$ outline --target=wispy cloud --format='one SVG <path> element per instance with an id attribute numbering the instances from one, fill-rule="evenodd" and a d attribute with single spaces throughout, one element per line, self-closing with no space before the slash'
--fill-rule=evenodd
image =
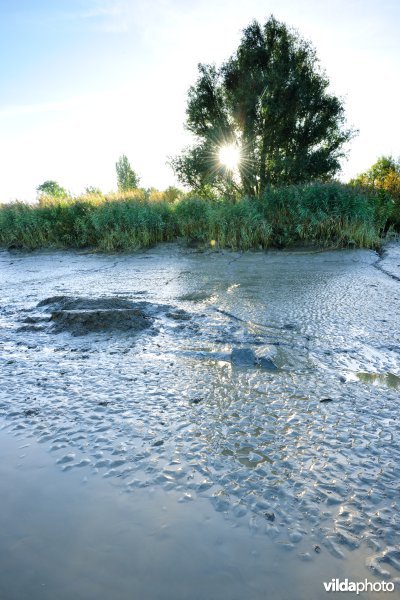
<path id="1" fill-rule="evenodd" d="M 29 10 L 25 11 L 18 11 L 18 17 L 33 25 L 46 25 L 67 24 L 76 24 L 83 23 L 92 28 L 105 30 L 108 28 L 118 30 L 125 29 L 127 25 L 127 19 L 132 5 L 128 2 L 121 0 L 85 0 L 85 2 L 75 3 L 77 2 L 70 3 L 76 5 L 66 9 L 59 9 L 55 6 L 46 12 Z"/>
<path id="2" fill-rule="evenodd" d="M 118 90 L 98 92 L 93 94 L 82 95 L 73 97 L 59 101 L 20 105 L 8 106 L 0 108 L 0 118 L 8 118 L 26 115 L 30 115 L 53 112 L 58 112 L 90 106 L 98 105 L 119 96 L 125 92 L 122 88 Z"/>
<path id="3" fill-rule="evenodd" d="M 132 5 L 121 0 L 93 0 L 90 7 L 79 10 L 60 12 L 55 18 L 60 21 L 75 23 L 81 23 L 88 27 L 93 31 L 108 33 L 121 33 L 129 30 L 130 18 Z"/>
<path id="4" fill-rule="evenodd" d="M 114 4 L 107 6 L 103 6 L 105 5 L 95 7 L 89 10 L 74 13 L 75 18 L 86 19 L 106 18 L 115 17 L 121 17 L 124 11 L 119 4 L 112 3 Z"/>
<path id="5" fill-rule="evenodd" d="M 0 118 L 5 118 L 31 114 L 46 113 L 52 111 L 59 111 L 69 107 L 74 104 L 70 101 L 63 101 L 61 102 L 57 102 L 34 104 L 24 105 L 5 107 L 0 110 Z"/>

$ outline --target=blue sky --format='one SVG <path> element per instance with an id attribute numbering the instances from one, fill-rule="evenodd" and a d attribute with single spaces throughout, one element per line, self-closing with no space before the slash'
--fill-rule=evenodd
<path id="1" fill-rule="evenodd" d="M 196 80 L 197 62 L 221 62 L 230 56 L 239 43 L 241 31 L 253 18 L 263 21 L 272 13 L 312 41 L 331 82 L 332 91 L 344 97 L 349 124 L 359 129 L 361 134 L 349 145 L 349 160 L 343 164 L 342 178 L 346 179 L 367 168 L 382 154 L 400 155 L 400 3 L 396 0 L 367 1 L 351 0 L 248 0 L 239 2 L 220 0 L 0 0 L 0 48 L 2 59 L 0 78 L 0 202 L 15 199 L 34 200 L 36 187 L 46 179 L 54 179 L 74 193 L 81 192 L 86 185 L 100 186 L 105 192 L 116 188 L 115 162 L 122 153 L 126 154 L 145 186 L 164 188 L 176 182 L 166 162 L 167 156 L 176 154 L 190 139 L 183 128 L 187 88 Z"/>

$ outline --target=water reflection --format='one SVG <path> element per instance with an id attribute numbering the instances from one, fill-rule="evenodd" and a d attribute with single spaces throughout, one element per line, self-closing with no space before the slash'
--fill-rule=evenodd
<path id="1" fill-rule="evenodd" d="M 374 385 L 382 385 L 390 387 L 396 389 L 400 387 L 400 376 L 390 373 L 378 374 L 380 373 L 357 373 L 356 378 L 361 381 L 367 383 Z"/>

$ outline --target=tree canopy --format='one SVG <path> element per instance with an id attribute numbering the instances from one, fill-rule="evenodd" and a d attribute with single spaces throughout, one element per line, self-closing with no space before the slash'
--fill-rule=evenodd
<path id="1" fill-rule="evenodd" d="M 350 181 L 350 184 L 376 190 L 382 205 L 390 205 L 390 214 L 388 221 L 388 225 L 393 226 L 396 231 L 400 231 L 400 156 L 397 160 L 390 156 L 381 156 L 369 169 Z"/>
<path id="2" fill-rule="evenodd" d="M 355 132 L 345 128 L 344 105 L 339 98 L 328 92 L 329 80 L 320 67 L 314 48 L 296 32 L 271 16 L 263 26 L 254 20 L 245 30 L 238 48 L 231 58 L 218 69 L 215 65 L 199 64 L 199 77 L 188 93 L 186 128 L 195 136 L 195 143 L 170 162 L 181 183 L 195 189 L 223 192 L 238 191 L 247 195 L 262 195 L 268 185 L 294 183 L 329 179 L 340 170 L 340 160 L 344 155 L 343 146 Z M 220 160 L 222 146 L 240 155 L 237 168 Z"/>
<path id="3" fill-rule="evenodd" d="M 372 187 L 386 191 L 395 199 L 400 200 L 400 158 L 396 160 L 391 156 L 382 156 L 366 171 L 362 173 L 350 182 L 352 184 L 368 187 Z"/>
<path id="4" fill-rule="evenodd" d="M 63 198 L 68 196 L 68 192 L 55 181 L 51 180 L 47 180 L 36 188 L 37 193 L 41 196 L 48 196 L 56 198 Z"/>
<path id="5" fill-rule="evenodd" d="M 134 189 L 138 188 L 140 180 L 139 178 L 131 166 L 126 155 L 122 155 L 118 160 L 116 164 L 117 179 L 118 185 L 118 191 L 125 192 Z"/>

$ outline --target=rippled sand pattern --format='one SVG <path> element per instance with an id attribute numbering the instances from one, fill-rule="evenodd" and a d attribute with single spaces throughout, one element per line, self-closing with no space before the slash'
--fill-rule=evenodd
<path id="1" fill-rule="evenodd" d="M 171 245 L 132 256 L 109 256 L 60 252 L 23 254 L 3 252 L 0 256 L 2 279 L 1 324 L 1 424 L 16 435 L 44 443 L 62 470 L 82 469 L 119 482 L 127 491 L 149 486 L 180 492 L 180 502 L 195 502 L 198 497 L 208 497 L 216 511 L 226 513 L 227 518 L 288 548 L 302 559 L 313 560 L 321 547 L 337 558 L 364 547 L 368 572 L 377 577 L 397 581 L 400 569 L 399 533 L 400 465 L 399 408 L 400 345 L 399 247 L 389 248 L 382 259 L 370 251 L 346 251 L 323 253 L 190 253 Z M 137 333 L 108 331 L 79 336 L 53 331 L 50 316 L 38 303 L 59 295 L 78 298 L 118 297 L 155 306 L 152 326 Z M 273 357 L 277 370 L 232 365 L 229 357 L 233 348 L 250 348 L 259 356 Z"/>

